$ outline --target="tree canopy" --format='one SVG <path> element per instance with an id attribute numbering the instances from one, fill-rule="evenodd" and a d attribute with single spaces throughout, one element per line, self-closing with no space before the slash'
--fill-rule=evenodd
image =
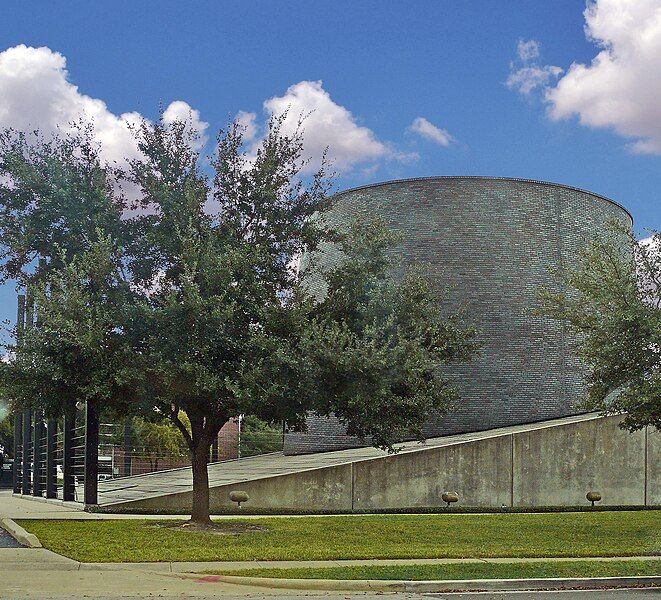
<path id="1" fill-rule="evenodd" d="M 379 221 L 358 221 L 336 231 L 322 216 L 333 204 L 325 165 L 310 177 L 303 176 L 301 131 L 287 137 L 281 131 L 282 118 L 275 118 L 256 150 L 246 150 L 241 128 L 235 124 L 219 134 L 214 156 L 206 163 L 195 149 L 195 137 L 187 123 L 145 122 L 134 131 L 140 155 L 123 170 L 106 167 L 84 133 L 57 141 L 32 141 L 6 132 L 0 145 L 0 223 L 4 258 L 0 267 L 5 277 L 18 277 L 30 287 L 38 305 L 38 322 L 9 347 L 11 359 L 3 367 L 3 393 L 19 404 L 44 407 L 52 415 L 81 400 L 122 412 L 171 419 L 187 443 L 193 467 L 193 521 L 209 522 L 208 458 L 210 445 L 226 420 L 248 414 L 268 423 L 285 422 L 289 428 L 302 428 L 308 411 L 339 417 L 352 433 L 390 450 L 401 437 L 422 437 L 422 426 L 430 414 L 445 411 L 458 394 L 438 368 L 449 360 L 468 360 L 475 350 L 474 332 L 453 316 L 445 314 L 438 293 L 422 275 L 414 272 L 395 280 L 388 252 L 393 237 Z M 299 276 L 297 264 L 301 254 L 314 255 L 325 244 L 338 244 L 345 258 L 337 267 L 319 273 L 328 288 L 323 298 L 312 297 Z M 123 182 L 132 202 L 117 192 L 117 181 Z M 35 271 L 35 259 L 46 263 Z"/>
<path id="2" fill-rule="evenodd" d="M 544 291 L 542 297 L 543 312 L 568 324 L 577 336 L 576 351 L 589 368 L 589 389 L 584 404 L 586 408 L 609 414 L 625 414 L 623 426 L 634 431 L 648 425 L 661 429 L 661 234 L 655 231 L 647 242 L 641 243 L 622 224 L 612 223 L 609 236 L 593 240 L 582 250 L 577 267 L 567 270 L 561 274 L 562 291 Z"/>

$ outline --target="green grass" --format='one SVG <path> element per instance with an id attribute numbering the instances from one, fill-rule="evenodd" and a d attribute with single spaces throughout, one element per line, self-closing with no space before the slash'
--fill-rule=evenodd
<path id="1" fill-rule="evenodd" d="M 417 581 L 441 580 L 491 579 L 548 578 L 648 576 L 661 576 L 661 560 L 630 560 L 628 561 L 576 561 L 528 563 L 490 564 L 479 563 L 440 565 L 418 565 L 356 566 L 321 568 L 288 568 L 284 569 L 266 568 L 219 571 L 209 571 L 205 573 L 227 575 L 295 579 L 394 580 Z"/>
<path id="2" fill-rule="evenodd" d="M 297 560 L 403 558 L 522 557 L 583 557 L 652 555 L 661 553 L 661 511 L 621 511 L 586 513 L 458 515 L 397 515 L 267 518 L 251 519 L 243 522 L 265 527 L 269 530 L 233 536 L 160 527 L 156 521 L 132 520 L 77 521 L 73 520 L 21 520 L 20 524 L 30 532 L 36 534 L 46 548 L 82 562 L 204 561 L 223 560 Z M 221 521 L 228 524 L 242 522 L 238 519 Z"/>

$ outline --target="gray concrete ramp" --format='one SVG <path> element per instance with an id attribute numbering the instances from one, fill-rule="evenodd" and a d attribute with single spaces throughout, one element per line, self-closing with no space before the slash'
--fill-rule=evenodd
<path id="1" fill-rule="evenodd" d="M 654 431 L 626 432 L 618 428 L 619 418 L 587 414 L 548 421 L 430 439 L 423 443 L 409 442 L 398 445 L 398 453 L 391 454 L 372 448 L 359 448 L 305 455 L 288 456 L 278 453 L 209 464 L 211 511 L 225 512 L 230 506 L 229 492 L 234 489 L 246 490 L 251 498 L 245 509 L 311 511 L 363 511 L 440 506 L 442 491 L 455 491 L 459 496 L 459 505 L 485 507 L 517 506 L 584 505 L 587 491 L 599 491 L 606 505 L 640 505 L 661 503 L 661 483 L 659 475 L 660 434 Z M 102 482 L 99 487 L 99 500 L 102 508 L 117 510 L 127 509 L 164 512 L 185 511 L 191 506 L 192 476 L 190 467 Z"/>

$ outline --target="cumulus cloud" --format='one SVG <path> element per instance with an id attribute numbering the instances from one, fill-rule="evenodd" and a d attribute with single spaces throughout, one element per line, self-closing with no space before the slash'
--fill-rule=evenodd
<path id="1" fill-rule="evenodd" d="M 621 135 L 634 140 L 631 145 L 633 152 L 661 154 L 661 0 L 597 0 L 589 2 L 584 13 L 586 36 L 602 48 L 589 65 L 574 62 L 556 86 L 546 92 L 550 117 L 556 120 L 576 116 L 581 124 L 598 128 L 611 128 Z"/>
<path id="2" fill-rule="evenodd" d="M 195 136 L 194 148 L 199 151 L 206 145 L 207 139 L 205 132 L 208 127 L 208 123 L 201 120 L 199 111 L 195 109 L 191 108 L 189 104 L 180 100 L 178 100 L 171 103 L 163 113 L 163 123 L 170 125 L 176 121 L 185 122 L 190 130 Z"/>
<path id="3" fill-rule="evenodd" d="M 275 96 L 266 100 L 262 106 L 267 116 L 279 116 L 287 113 L 282 128 L 283 133 L 291 135 L 296 129 L 300 120 L 303 116 L 302 131 L 305 155 L 310 161 L 307 167 L 308 172 L 316 169 L 325 150 L 329 150 L 328 156 L 335 168 L 341 170 L 348 170 L 358 164 L 385 158 L 403 161 L 412 160 L 418 155 L 398 152 L 392 145 L 378 139 L 372 130 L 359 124 L 353 114 L 345 107 L 335 102 L 324 88 L 321 81 L 302 81 L 289 87 L 282 96 Z M 253 135 L 257 133 L 256 114 L 241 112 L 237 118 Z"/>
<path id="4" fill-rule="evenodd" d="M 560 67 L 547 65 L 543 66 L 536 63 L 540 55 L 540 43 L 535 40 L 519 40 L 517 46 L 517 60 L 510 63 L 510 73 L 506 81 L 506 85 L 511 89 L 514 89 L 523 95 L 528 96 L 536 89 L 545 87 L 561 75 L 563 71 Z"/>
<path id="5" fill-rule="evenodd" d="M 243 139 L 248 142 L 255 140 L 258 132 L 257 117 L 256 113 L 252 112 L 240 111 L 235 118 L 235 122 L 241 126 L 243 130 Z"/>
<path id="6" fill-rule="evenodd" d="M 448 131 L 438 127 L 433 124 L 424 117 L 417 117 L 412 123 L 409 130 L 417 134 L 442 146 L 448 146 L 454 139 Z"/>
<path id="7" fill-rule="evenodd" d="M 129 126 L 138 124 L 143 118 L 136 112 L 128 112 L 117 115 L 110 111 L 104 101 L 81 93 L 76 85 L 70 82 L 65 56 L 46 47 L 37 48 L 20 45 L 0 52 L 0 127 L 12 127 L 20 131 L 39 129 L 46 134 L 70 130 L 71 124 L 80 120 L 94 122 L 95 139 L 101 144 L 103 159 L 122 163 L 124 159 L 137 157 L 139 153 Z M 191 124 L 203 138 L 207 124 L 201 121 L 198 112 L 182 101 L 175 101 L 166 108 L 163 117 L 171 121 L 178 117 L 191 119 Z"/>

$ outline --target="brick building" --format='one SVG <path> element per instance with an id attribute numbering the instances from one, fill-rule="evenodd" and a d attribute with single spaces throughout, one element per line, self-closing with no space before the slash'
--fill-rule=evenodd
<path id="1" fill-rule="evenodd" d="M 466 321 L 477 327 L 482 354 L 469 363 L 453 365 L 445 369 L 459 387 L 462 399 L 448 415 L 430 420 L 425 429 L 426 436 L 438 436 L 551 419 L 581 412 L 578 402 L 585 388 L 584 371 L 572 351 L 572 339 L 558 322 L 533 314 L 540 286 L 554 287 L 553 271 L 575 262 L 579 248 L 594 236 L 604 232 L 608 220 L 617 219 L 631 226 L 631 216 L 622 206 L 602 196 L 560 184 L 518 179 L 477 177 L 434 177 L 386 182 L 339 193 L 329 218 L 340 225 L 361 214 L 377 214 L 403 237 L 395 251 L 401 262 L 401 271 L 415 263 L 428 273 L 443 296 L 448 312 L 462 310 Z M 307 433 L 288 433 L 285 437 L 285 452 L 291 454 L 322 451 L 363 445 L 360 440 L 346 436 L 344 427 L 336 420 L 309 415 Z M 323 260 L 330 262 L 342 259 L 335 248 L 325 250 Z M 323 284 L 310 280 L 312 291 L 323 294 Z"/>

